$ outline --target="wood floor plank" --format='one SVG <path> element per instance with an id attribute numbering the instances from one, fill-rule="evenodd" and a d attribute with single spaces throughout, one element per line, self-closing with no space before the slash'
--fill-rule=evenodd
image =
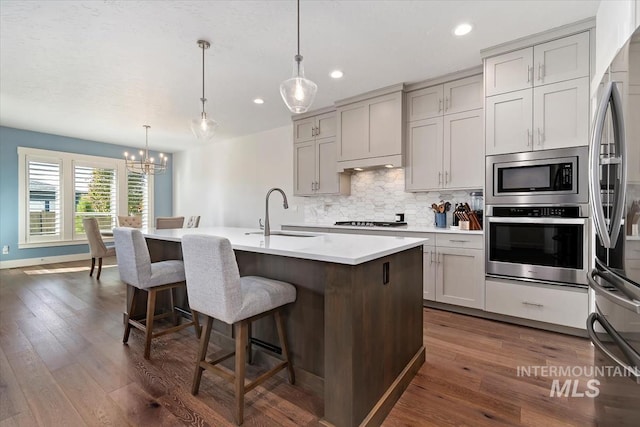
<path id="1" fill-rule="evenodd" d="M 20 388 L 14 373 L 5 354 L 0 347 L 0 422 L 9 419 L 21 413 L 29 412 L 29 408 L 26 400 Z"/>
<path id="2" fill-rule="evenodd" d="M 182 423 L 172 414 L 159 402 L 154 398 L 146 393 L 135 382 L 113 391 L 109 395 L 119 407 L 127 420 L 131 425 L 140 426 L 174 427 Z"/>
<path id="3" fill-rule="evenodd" d="M 128 423 L 117 405 L 79 364 L 72 364 L 53 372 L 53 375 L 64 392 L 86 423 L 91 426 L 126 426 Z"/>

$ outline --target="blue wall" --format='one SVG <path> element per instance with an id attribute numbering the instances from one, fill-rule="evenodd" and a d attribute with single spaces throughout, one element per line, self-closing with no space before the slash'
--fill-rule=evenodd
<path id="1" fill-rule="evenodd" d="M 18 160 L 17 147 L 25 147 L 43 149 L 114 158 L 123 158 L 123 153 L 132 148 L 92 141 L 16 129 L 5 127 L 0 127 L 0 248 L 5 245 L 10 245 L 10 254 L 2 255 L 0 250 L 0 261 L 56 256 L 88 252 L 88 245 L 75 245 L 40 248 L 18 249 L 18 205 L 19 201 L 18 190 Z M 172 216 L 173 195 L 172 180 L 172 157 L 169 153 L 168 169 L 165 173 L 154 177 L 154 216 Z"/>

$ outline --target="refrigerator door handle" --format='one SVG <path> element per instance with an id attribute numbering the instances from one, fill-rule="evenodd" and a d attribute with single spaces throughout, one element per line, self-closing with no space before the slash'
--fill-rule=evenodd
<path id="1" fill-rule="evenodd" d="M 596 292 L 615 304 L 640 315 L 640 302 L 629 298 L 624 292 L 620 291 L 616 285 L 610 281 L 596 269 L 593 269 L 587 276 L 590 287 Z M 596 275 L 616 289 L 616 291 L 612 291 L 601 285 L 596 280 Z"/>
<path id="2" fill-rule="evenodd" d="M 618 334 L 604 317 L 595 312 L 589 315 L 586 326 L 588 335 L 594 346 L 604 353 L 624 370 L 627 375 L 634 379 L 636 383 L 640 384 L 640 357 L 631 346 L 625 342 L 623 338 Z M 594 329 L 594 325 L 596 321 L 600 324 L 614 342 L 620 349 L 636 366 L 631 366 L 623 361 L 606 347 L 598 337 Z"/>
<path id="3" fill-rule="evenodd" d="M 624 207 L 624 192 L 626 185 L 626 145 L 624 133 L 624 122 L 622 114 L 622 103 L 620 94 L 614 82 L 608 82 L 598 108 L 594 124 L 593 136 L 590 147 L 589 158 L 589 183 L 592 200 L 592 211 L 596 232 L 604 248 L 613 248 L 617 241 L 620 229 Z M 610 220 L 610 228 L 607 228 L 602 200 L 600 194 L 599 172 L 600 168 L 600 144 L 605 125 L 606 113 L 609 106 L 611 107 L 611 116 L 613 124 L 615 146 L 620 157 L 618 162 L 609 162 L 620 164 L 620 180 L 614 184 L 614 205 Z"/>

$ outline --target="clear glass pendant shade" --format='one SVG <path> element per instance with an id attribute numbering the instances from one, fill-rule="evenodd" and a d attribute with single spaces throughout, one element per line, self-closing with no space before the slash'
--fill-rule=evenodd
<path id="1" fill-rule="evenodd" d="M 302 63 L 302 57 L 297 55 L 294 60 L 293 73 L 293 77 L 285 81 L 280 86 L 280 92 L 283 99 L 290 111 L 297 114 L 306 112 L 313 103 L 317 90 L 317 86 L 313 81 L 309 80 L 304 77 L 304 69 Z"/>
<path id="2" fill-rule="evenodd" d="M 214 120 L 208 119 L 205 112 L 203 112 L 200 118 L 195 118 L 190 121 L 191 130 L 198 139 L 202 139 L 207 140 L 212 138 L 219 124 Z"/>

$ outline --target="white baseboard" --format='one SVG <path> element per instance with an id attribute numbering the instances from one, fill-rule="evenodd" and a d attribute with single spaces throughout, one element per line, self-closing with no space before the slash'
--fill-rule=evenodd
<path id="1" fill-rule="evenodd" d="M 0 261 L 0 269 L 16 268 L 55 263 L 75 261 L 86 260 L 91 259 L 90 254 L 86 253 L 74 254 L 57 256 L 43 257 L 21 259 L 5 261 Z"/>

